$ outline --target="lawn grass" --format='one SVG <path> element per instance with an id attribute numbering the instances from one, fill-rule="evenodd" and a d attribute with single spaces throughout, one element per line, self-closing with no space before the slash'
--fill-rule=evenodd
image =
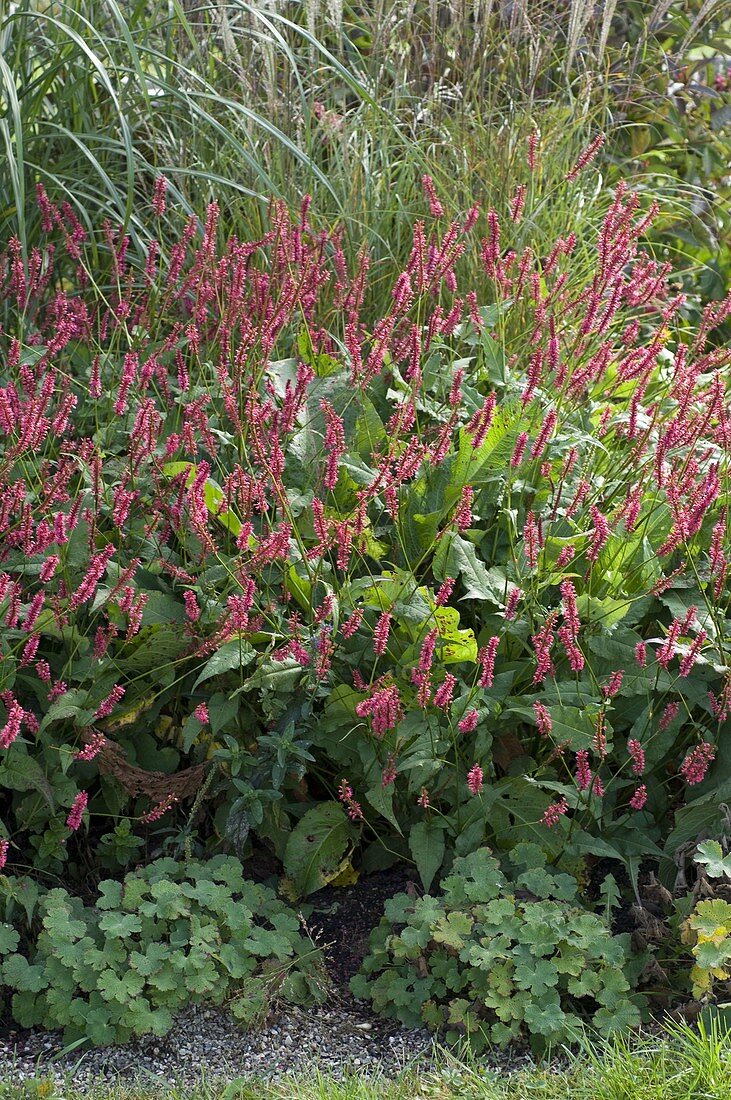
<path id="1" fill-rule="evenodd" d="M 58 1086 L 40 1073 L 33 1082 L 0 1084 L 0 1100 L 138 1100 L 418 1100 L 614 1100 L 731 1100 L 731 1032 L 714 1025 L 707 1029 L 671 1024 L 662 1036 L 624 1037 L 594 1047 L 587 1041 L 581 1053 L 562 1056 L 550 1064 L 513 1072 L 490 1068 L 469 1057 L 461 1059 L 447 1051 L 437 1050 L 433 1069 L 408 1069 L 397 1079 L 355 1075 L 339 1081 L 318 1070 L 286 1077 L 274 1083 L 253 1079 L 241 1079 L 223 1084 L 202 1077 L 195 1087 L 151 1085 L 148 1089 L 117 1082 L 79 1091 L 71 1079 Z"/>

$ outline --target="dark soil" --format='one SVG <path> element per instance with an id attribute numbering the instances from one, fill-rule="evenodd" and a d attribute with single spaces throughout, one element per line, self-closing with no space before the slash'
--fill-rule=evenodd
<path id="1" fill-rule="evenodd" d="M 346 988 L 367 953 L 370 932 L 380 921 L 386 901 L 397 893 L 415 889 L 420 893 L 417 872 L 405 864 L 364 876 L 356 883 L 347 887 L 326 887 L 313 897 L 313 911 L 306 923 L 311 936 L 324 949 L 329 976 L 337 988 Z"/>

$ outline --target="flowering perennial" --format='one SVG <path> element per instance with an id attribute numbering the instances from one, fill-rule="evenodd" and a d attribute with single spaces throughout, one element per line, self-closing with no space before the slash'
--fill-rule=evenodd
<path id="1" fill-rule="evenodd" d="M 527 243 L 532 187 L 520 181 L 502 206 L 448 219 L 432 179 L 423 179 L 428 217 L 414 223 L 411 257 L 391 278 L 376 317 L 372 303 L 384 281 L 365 248 L 349 256 L 341 231 L 318 230 L 307 198 L 296 214 L 272 202 L 265 231 L 251 240 L 227 238 L 219 206 L 183 221 L 177 241 L 134 239 L 107 222 L 93 243 L 71 209 L 37 190 L 48 245 L 23 266 L 15 240 L 2 255 L 0 357 L 0 761 L 11 797 L 2 828 L 22 837 L 57 821 L 78 832 L 89 795 L 116 780 L 119 812 L 150 825 L 199 792 L 203 767 L 218 768 L 216 827 L 239 837 L 249 827 L 278 844 L 311 792 L 333 791 L 352 822 L 455 842 L 469 815 L 460 804 L 487 784 L 496 809 L 483 821 L 487 841 L 507 844 L 546 826 L 548 846 L 570 829 L 578 846 L 628 806 L 646 821 L 708 777 L 731 702 L 725 635 L 715 620 L 728 589 L 729 352 L 717 337 L 731 304 L 709 306 L 696 326 L 668 266 L 643 254 L 641 242 L 658 209 L 619 185 L 591 248 L 570 231 L 541 250 Z M 153 221 L 171 216 L 168 186 L 160 179 L 149 190 Z M 577 187 L 602 145 L 598 136 L 567 175 Z M 480 262 L 482 281 L 465 283 L 460 262 L 469 248 Z M 91 260 L 100 248 L 108 268 L 104 295 Z M 51 786 L 30 816 L 27 784 L 43 792 L 46 774 Z M 540 139 L 536 132 L 527 146 L 530 171 L 537 172 Z M 67 857 L 60 839 L 48 864 Z"/>

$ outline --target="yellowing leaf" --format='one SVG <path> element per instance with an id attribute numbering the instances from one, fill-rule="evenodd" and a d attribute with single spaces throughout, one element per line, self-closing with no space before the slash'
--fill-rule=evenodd
<path id="1" fill-rule="evenodd" d="M 477 642 L 473 630 L 469 628 L 459 629 L 459 613 L 457 609 L 450 607 L 440 607 L 435 610 L 435 615 L 439 638 L 443 644 L 441 656 L 444 663 L 452 663 L 467 662 L 476 663 L 478 652 Z"/>
<path id="2" fill-rule="evenodd" d="M 330 886 L 346 887 L 355 884 L 359 878 L 359 872 L 354 868 L 350 859 L 345 859 L 337 875 L 330 880 Z"/>

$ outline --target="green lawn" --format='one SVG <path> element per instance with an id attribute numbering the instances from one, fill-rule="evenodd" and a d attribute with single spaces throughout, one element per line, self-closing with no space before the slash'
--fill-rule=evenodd
<path id="1" fill-rule="evenodd" d="M 443 1052 L 437 1060 L 439 1068 L 426 1072 L 406 1071 L 397 1081 L 355 1076 L 339 1082 L 318 1073 L 286 1078 L 276 1083 L 242 1080 L 222 1085 L 202 1079 L 196 1087 L 150 1087 L 149 1091 L 118 1084 L 104 1084 L 82 1094 L 70 1081 L 59 1087 L 40 1075 L 33 1083 L 0 1085 L 0 1100 L 82 1100 L 153 1100 L 416 1100 L 447 1100 L 467 1098 L 478 1100 L 731 1100 L 731 1033 L 717 1030 L 696 1032 L 684 1026 L 672 1026 L 667 1036 L 619 1041 L 565 1060 L 563 1068 L 534 1069 L 507 1074 L 481 1068 L 479 1063 L 462 1062 Z"/>

